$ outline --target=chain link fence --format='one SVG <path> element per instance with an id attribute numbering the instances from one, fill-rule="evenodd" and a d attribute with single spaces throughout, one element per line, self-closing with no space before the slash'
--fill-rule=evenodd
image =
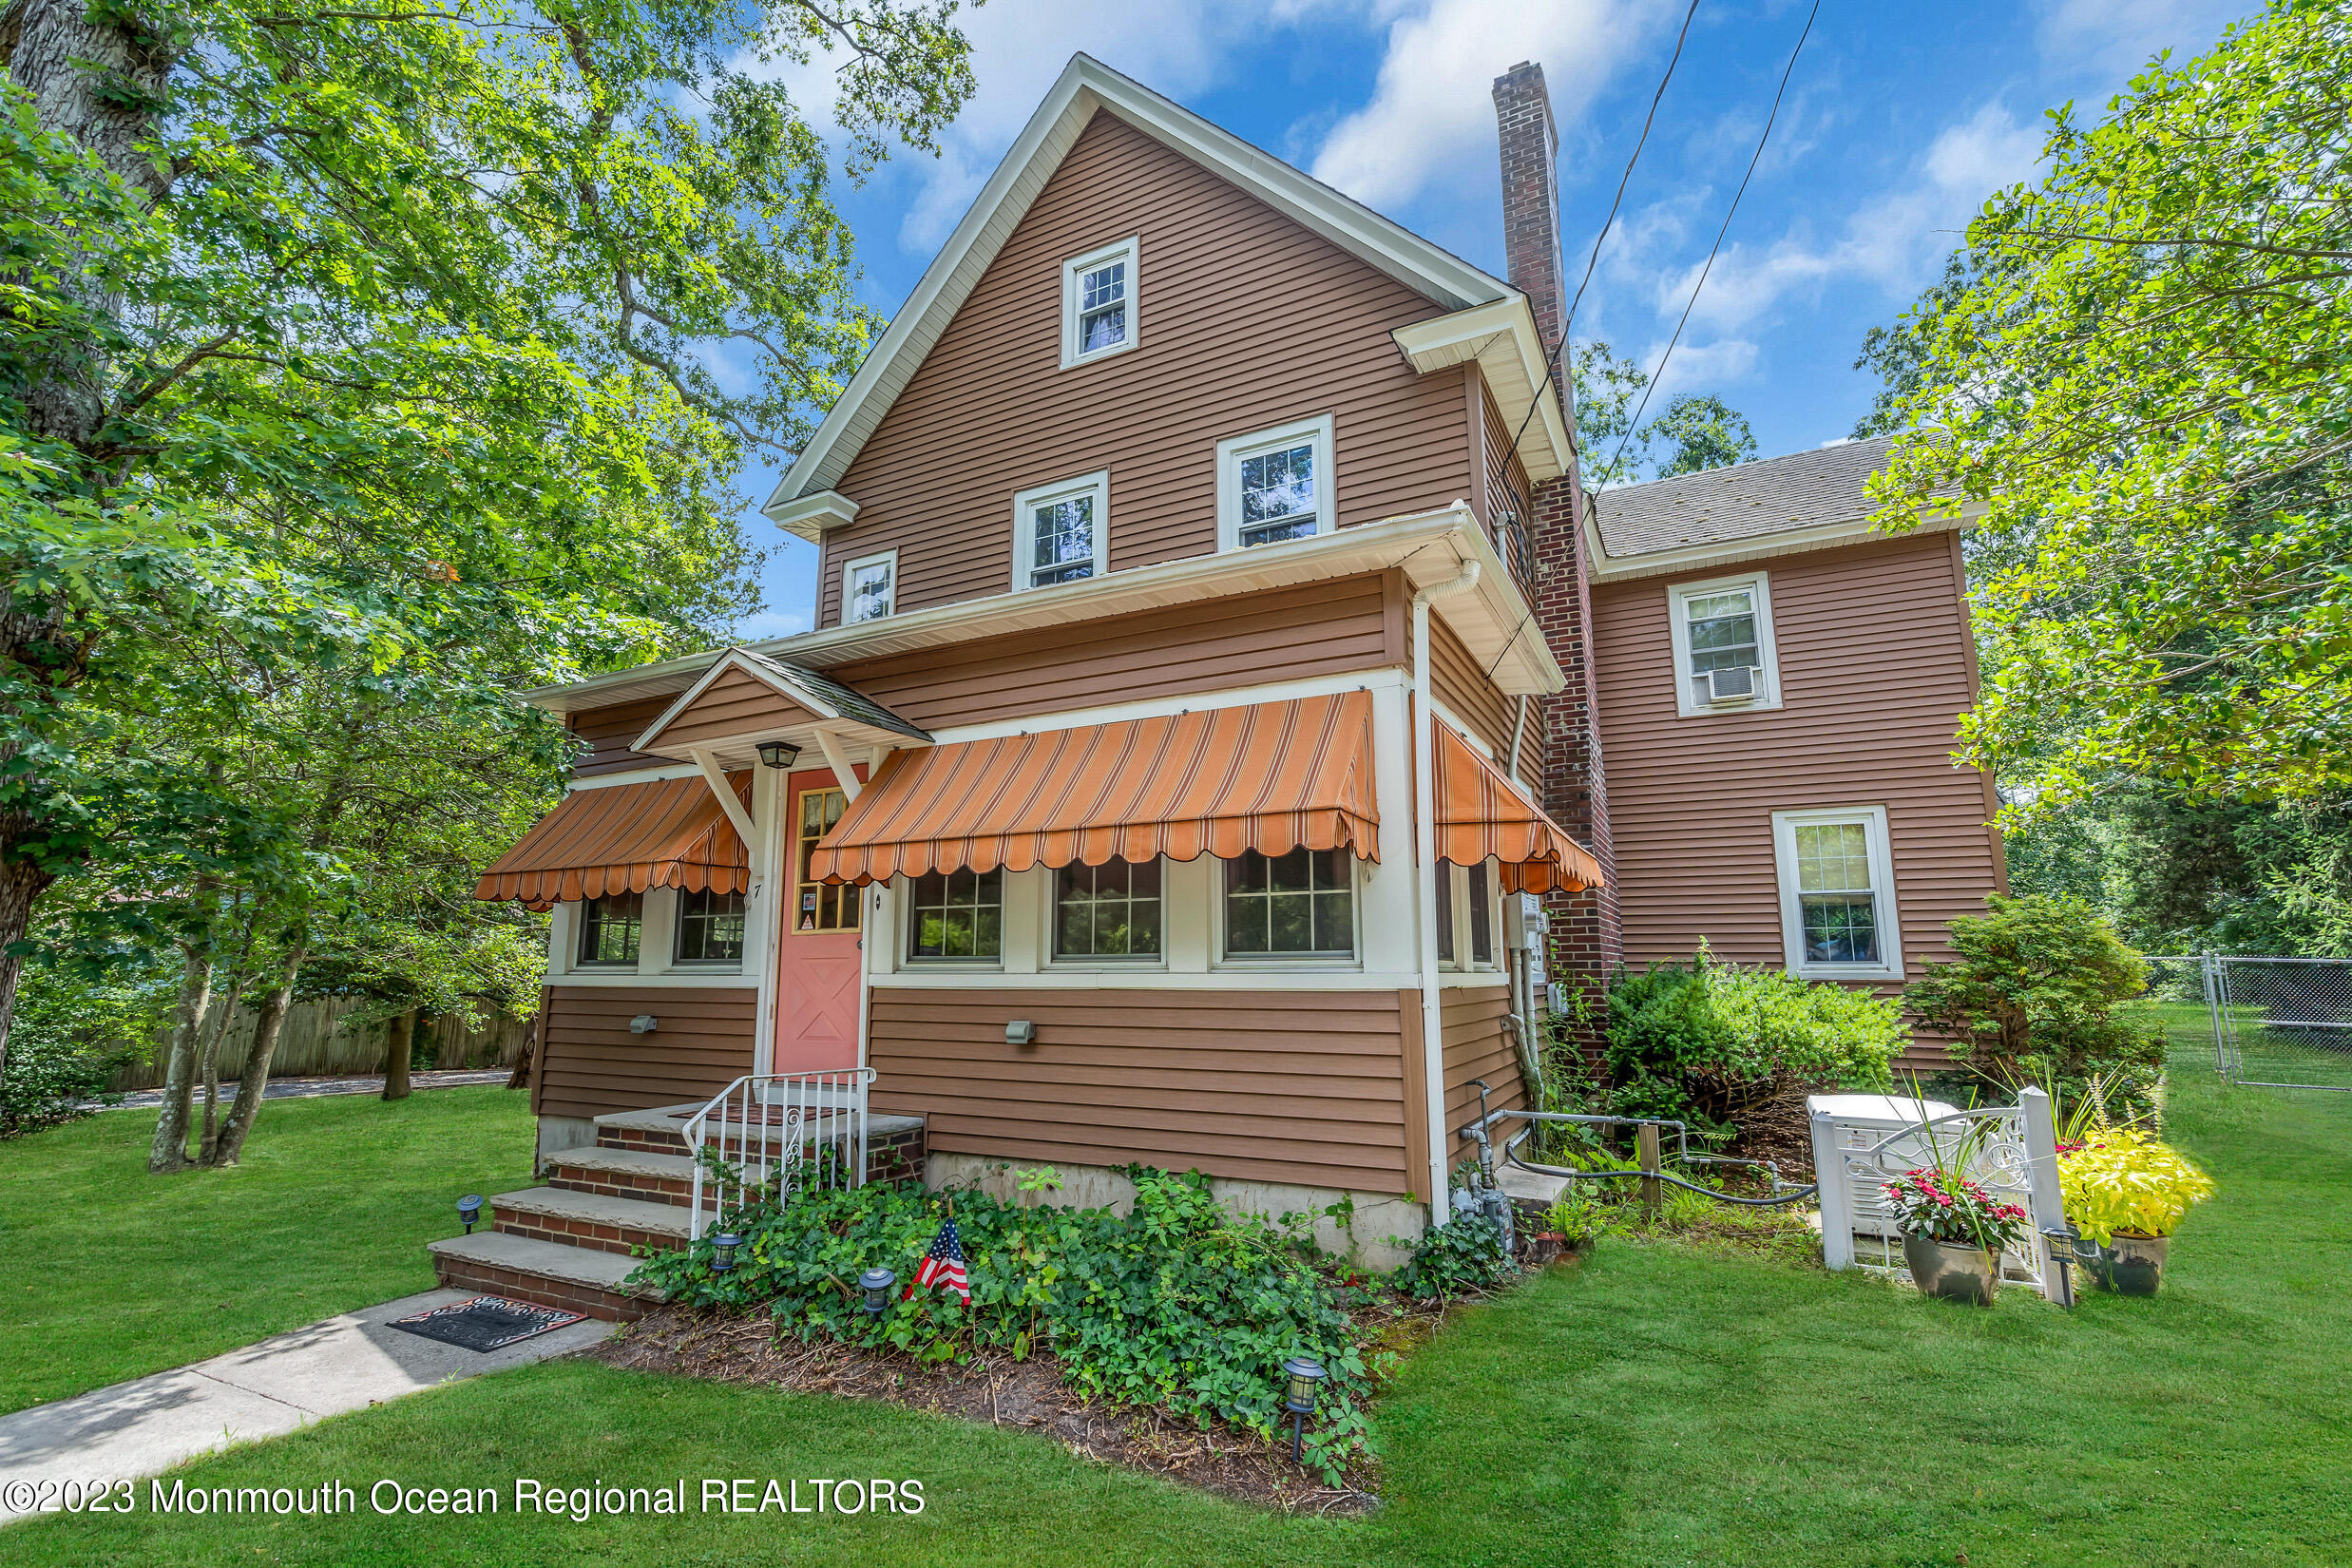
<path id="1" fill-rule="evenodd" d="M 2151 978 L 2149 992 L 2139 1005 L 2144 1018 L 2166 1032 L 2175 1070 L 2199 1065 L 2240 1086 L 2352 1091 L 2352 959 L 2208 955 L 2150 956 Z"/>

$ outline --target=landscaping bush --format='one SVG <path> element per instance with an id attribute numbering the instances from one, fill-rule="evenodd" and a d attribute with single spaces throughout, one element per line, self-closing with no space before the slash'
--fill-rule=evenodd
<path id="1" fill-rule="evenodd" d="M 1884 1090 L 1892 1086 L 1887 1063 L 1903 1042 L 1901 1004 L 1830 983 L 1808 983 L 1786 973 L 1719 963 L 1702 947 L 1690 965 L 1654 965 L 1639 976 L 1620 976 L 1609 994 L 1610 1021 L 1606 1058 L 1613 1082 L 1611 1108 L 1616 1114 L 1684 1120 L 1711 1136 L 1733 1133 L 1742 1118 L 1788 1092 L 1819 1083 Z"/>
<path id="2" fill-rule="evenodd" d="M 2033 1083 L 2074 1100 L 2099 1093 L 2107 1111 L 2125 1118 L 2152 1111 L 2164 1063 L 2165 1039 L 2118 1015 L 2121 1007 L 2145 994 L 2150 968 L 2087 901 L 2071 897 L 1990 895 L 1987 915 L 1956 919 L 1947 925 L 1958 961 L 1928 963 L 1903 999 L 1922 1026 L 1947 1037 L 1954 1056 L 1975 1075 L 2005 1090 Z"/>
<path id="3" fill-rule="evenodd" d="M 114 1072 L 135 1057 L 139 1043 L 154 1023 L 152 998 L 127 988 L 76 983 L 35 964 L 24 971 L 10 1031 L 5 1070 L 0 1072 L 0 1138 L 9 1138 L 88 1116 L 104 1099 Z"/>
<path id="4" fill-rule="evenodd" d="M 1022 1357 L 1049 1348 L 1080 1394 L 1119 1402 L 1161 1405 L 1198 1421 L 1220 1420 L 1271 1440 L 1285 1395 L 1284 1360 L 1304 1353 L 1329 1372 L 1305 1452 L 1334 1484 L 1352 1457 L 1371 1452 L 1363 1405 L 1372 1379 L 1346 1311 L 1362 1294 L 1327 1274 L 1307 1233 L 1229 1211 L 1211 1194 L 1205 1176 L 1136 1169 L 1133 1212 L 1007 1205 L 974 1191 L 934 1194 L 913 1183 L 801 1192 L 728 1214 L 725 1225 L 744 1238 L 733 1272 L 713 1275 L 709 1244 L 647 1258 L 634 1276 L 686 1306 L 773 1309 L 779 1331 L 947 1362 L 984 1347 Z M 953 1199 L 972 1302 L 937 1288 L 904 1297 Z M 901 1282 L 887 1311 L 869 1318 L 853 1283 L 875 1266 L 892 1269 Z"/>
<path id="5" fill-rule="evenodd" d="M 1488 1289 L 1502 1281 L 1516 1269 L 1500 1221 L 1483 1214 L 1457 1214 L 1449 1224 L 1425 1231 L 1409 1258 L 1392 1276 L 1398 1289 L 1418 1299 L 1445 1299 Z"/>

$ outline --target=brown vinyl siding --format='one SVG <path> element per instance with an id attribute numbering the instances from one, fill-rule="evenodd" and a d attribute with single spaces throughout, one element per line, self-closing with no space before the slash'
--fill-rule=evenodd
<path id="1" fill-rule="evenodd" d="M 880 987 L 870 992 L 870 1061 L 878 1071 L 872 1098 L 876 1112 L 927 1116 L 928 1148 L 1009 1160 L 1118 1166 L 1131 1161 L 1229 1177 L 1374 1193 L 1402 1193 L 1415 1188 L 1408 1170 L 1399 992 L 1211 991 L 1058 987 L 1030 990 Z M 1036 1024 L 1035 1045 L 1006 1044 L 1005 1024 L 1016 1018 Z"/>
<path id="2" fill-rule="evenodd" d="M 1516 700 L 1502 693 L 1487 676 L 1484 669 L 1451 629 L 1433 615 L 1431 619 L 1430 680 L 1434 696 L 1490 747 L 1506 767 L 1517 713 Z M 1530 715 L 1531 730 L 1539 717 Z"/>
<path id="3" fill-rule="evenodd" d="M 1126 616 L 849 664 L 827 672 L 918 725 L 930 730 L 1134 700 L 1382 667 L 1397 659 L 1387 621 L 1394 613 L 1393 595 L 1382 575 L 1367 575 Z"/>
<path id="4" fill-rule="evenodd" d="M 1515 442 L 1516 430 L 1505 420 L 1493 399 L 1482 394 L 1482 386 L 1475 376 L 1471 384 L 1480 390 L 1476 411 L 1482 463 L 1481 515 L 1495 549 L 1510 569 L 1520 592 L 1532 602 L 1537 598 L 1535 585 L 1526 579 L 1525 570 L 1533 565 L 1532 558 L 1522 559 L 1507 520 L 1515 515 L 1520 526 L 1518 538 L 1531 545 L 1534 523 L 1533 489 Z"/>
<path id="5" fill-rule="evenodd" d="M 815 716 L 738 667 L 730 669 L 714 682 L 657 737 L 657 743 L 672 747 L 684 747 L 753 732 L 813 721 Z"/>
<path id="6" fill-rule="evenodd" d="M 849 559 L 898 547 L 900 612 L 1010 590 L 1014 493 L 1103 468 L 1110 472 L 1108 568 L 1115 571 L 1215 549 L 1215 445 L 1219 440 L 1325 413 L 1333 415 L 1337 516 L 1343 527 L 1439 506 L 1472 491 L 1470 431 L 1463 416 L 1463 370 L 1417 375 L 1397 351 L 1389 332 L 1443 309 L 1106 112 L 1087 126 L 836 487 L 862 506 L 856 523 L 828 532 L 822 553 L 818 625 L 838 624 L 841 567 Z M 1066 371 L 1060 368 L 1062 261 L 1129 236 L 1139 237 L 1137 348 Z"/>
<path id="7" fill-rule="evenodd" d="M 643 767 L 670 765 L 675 759 L 632 751 L 631 745 L 676 699 L 675 696 L 665 696 L 579 711 L 571 716 L 570 726 L 576 736 L 588 746 L 574 765 L 574 776 L 588 776 Z"/>
<path id="8" fill-rule="evenodd" d="M 1599 711 L 1628 964 L 1688 957 L 1702 936 L 1722 958 L 1780 966 L 1784 956 L 1770 817 L 1773 811 L 1870 805 L 1886 807 L 1905 969 L 1949 955 L 1944 922 L 1982 910 L 1982 895 L 2000 885 L 1985 779 L 1949 762 L 1958 717 L 1975 698 L 1966 619 L 1946 533 L 1767 559 L 1783 707 L 1778 710 L 1678 718 L 1669 618 L 1669 586 L 1748 569 L 1713 568 L 1593 588 Z"/>
<path id="9" fill-rule="evenodd" d="M 735 1079 L 751 1071 L 757 993 L 755 987 L 558 986 L 549 987 L 545 1028 L 535 1067 L 535 1111 L 541 1115 L 586 1118 L 618 1111 L 709 1100 Z M 649 1035 L 631 1034 L 628 1023 L 641 1013 L 655 1016 L 660 1027 Z"/>
<path id="10" fill-rule="evenodd" d="M 1508 986 L 1501 984 L 1491 986 L 1458 986 L 1444 988 L 1440 1008 L 1444 1034 L 1446 1121 L 1442 1133 L 1451 1164 L 1475 1156 L 1475 1147 L 1455 1135 L 1479 1117 L 1480 1098 L 1474 1080 L 1483 1080 L 1490 1088 L 1485 1103 L 1489 1112 L 1525 1104 L 1517 1048 L 1511 1037 Z M 1497 1142 L 1518 1129 L 1514 1124 L 1498 1129 Z"/>

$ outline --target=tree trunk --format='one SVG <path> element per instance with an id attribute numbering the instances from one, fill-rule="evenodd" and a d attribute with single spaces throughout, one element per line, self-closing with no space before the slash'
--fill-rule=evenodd
<path id="1" fill-rule="evenodd" d="M 192 1088 L 201 1025 L 210 1002 L 213 966 L 208 948 L 189 944 L 184 949 L 183 975 L 176 1005 L 162 1107 L 146 1167 L 152 1175 L 177 1171 L 187 1167 L 186 1146 Z"/>
<path id="2" fill-rule="evenodd" d="M 220 1080 L 219 1067 L 220 1051 L 241 998 L 243 976 L 241 970 L 234 979 L 223 1000 L 219 1023 L 209 1031 L 204 1043 L 201 1061 L 204 1100 L 200 1162 L 208 1165 L 214 1163 L 219 1133 L 218 1110 Z"/>
<path id="3" fill-rule="evenodd" d="M 0 860 L 0 1074 L 5 1074 L 14 999 L 23 963 L 21 946 L 29 929 L 33 908 L 40 894 L 55 880 L 52 875 L 28 861 L 10 858 Z M 7 823 L 0 820 L 0 841 L 15 841 L 7 837 Z"/>
<path id="4" fill-rule="evenodd" d="M 215 1148 L 211 1163 L 220 1168 L 238 1165 L 242 1147 L 258 1113 L 268 1080 L 269 1068 L 306 951 L 298 942 L 286 955 L 275 984 L 258 1006 L 255 1032 L 227 1122 Z"/>
<path id="5" fill-rule="evenodd" d="M 381 1098 L 387 1101 L 407 1099 L 411 1092 L 411 1071 L 418 1012 L 412 1009 L 390 1019 L 388 1033 L 388 1054 L 385 1084 Z"/>

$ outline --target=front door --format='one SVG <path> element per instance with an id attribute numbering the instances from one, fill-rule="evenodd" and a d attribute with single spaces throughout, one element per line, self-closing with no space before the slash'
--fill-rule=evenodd
<path id="1" fill-rule="evenodd" d="M 781 1073 L 856 1067 L 858 1061 L 858 1011 L 860 995 L 862 888 L 812 881 L 807 874 L 814 846 L 841 816 L 847 798 L 829 771 L 792 774 L 787 821 L 793 836 L 788 851 L 791 884 L 780 938 L 774 1071 Z"/>

